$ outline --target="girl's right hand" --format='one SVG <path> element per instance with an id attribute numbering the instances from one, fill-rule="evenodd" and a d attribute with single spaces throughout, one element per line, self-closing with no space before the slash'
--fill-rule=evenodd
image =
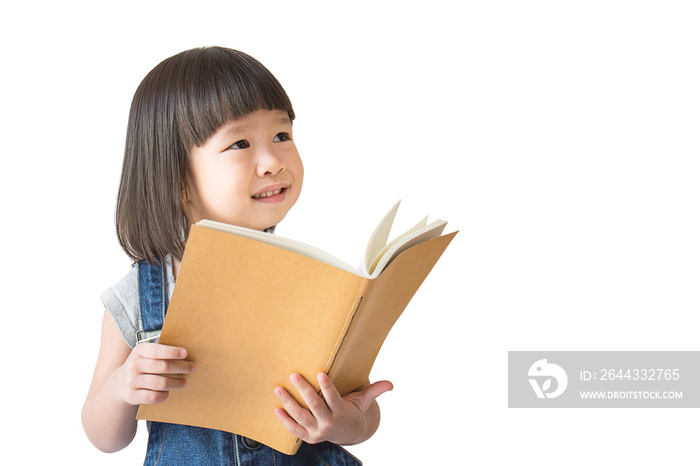
<path id="1" fill-rule="evenodd" d="M 167 399 L 170 391 L 183 388 L 186 384 L 186 376 L 194 371 L 194 363 L 185 360 L 188 352 L 183 348 L 151 343 L 143 343 L 135 346 L 121 368 L 120 391 L 123 400 L 130 405 L 151 404 L 159 403 Z"/>

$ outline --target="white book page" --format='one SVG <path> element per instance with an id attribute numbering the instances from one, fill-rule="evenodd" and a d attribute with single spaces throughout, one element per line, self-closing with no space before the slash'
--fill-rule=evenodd
<path id="1" fill-rule="evenodd" d="M 402 241 L 394 243 L 381 258 L 370 277 L 374 278 L 380 274 L 390 263 L 390 262 L 402 252 L 415 245 L 441 236 L 447 222 L 443 220 L 436 220 L 430 224 L 402 238 Z"/>
<path id="2" fill-rule="evenodd" d="M 370 237 L 366 249 L 364 258 L 359 267 L 361 271 L 369 276 L 370 265 L 380 253 L 387 243 L 391 228 L 401 201 L 399 200 L 389 211 L 380 222 Z"/>
<path id="3" fill-rule="evenodd" d="M 376 267 L 382 258 L 387 252 L 391 248 L 396 244 L 405 241 L 408 236 L 412 235 L 420 229 L 427 225 L 427 216 L 416 225 L 387 244 L 374 256 L 372 260 L 364 271 L 370 275 L 373 273 Z"/>

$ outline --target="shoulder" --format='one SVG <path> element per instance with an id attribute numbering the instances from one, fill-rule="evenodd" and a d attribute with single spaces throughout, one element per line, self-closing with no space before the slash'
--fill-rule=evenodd
<path id="1" fill-rule="evenodd" d="M 137 342 L 137 334 L 141 329 L 139 295 L 139 268 L 138 263 L 134 263 L 129 272 L 120 280 L 102 293 L 100 297 L 103 303 L 113 318 L 122 336 L 128 345 L 133 348 Z M 172 270 L 172 258 L 168 255 L 164 261 L 165 273 L 168 301 L 174 292 L 175 281 Z"/>
<path id="2" fill-rule="evenodd" d="M 130 347 L 134 347 L 136 343 L 136 335 L 139 328 L 138 283 L 138 266 L 135 262 L 127 275 L 103 292 L 100 297 L 103 303 L 112 316 L 124 339 Z"/>

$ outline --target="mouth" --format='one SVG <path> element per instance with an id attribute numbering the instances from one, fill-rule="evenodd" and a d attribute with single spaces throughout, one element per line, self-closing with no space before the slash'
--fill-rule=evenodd
<path id="1" fill-rule="evenodd" d="M 269 204 L 278 204 L 284 202 L 286 198 L 286 193 L 290 188 L 290 184 L 283 182 L 281 183 L 272 184 L 262 188 L 260 191 L 251 196 L 251 199 L 260 203 Z"/>
<path id="2" fill-rule="evenodd" d="M 271 191 L 262 192 L 254 195 L 253 194 L 252 199 L 258 200 L 278 195 L 286 191 L 288 188 L 281 187 Z"/>

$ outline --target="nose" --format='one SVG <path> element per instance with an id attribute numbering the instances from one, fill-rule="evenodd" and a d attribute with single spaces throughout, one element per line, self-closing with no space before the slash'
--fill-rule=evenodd
<path id="1" fill-rule="evenodd" d="M 257 172 L 258 176 L 263 177 L 269 175 L 276 175 L 284 171 L 286 167 L 282 159 L 275 152 L 272 148 L 266 147 L 261 149 L 258 155 Z"/>

